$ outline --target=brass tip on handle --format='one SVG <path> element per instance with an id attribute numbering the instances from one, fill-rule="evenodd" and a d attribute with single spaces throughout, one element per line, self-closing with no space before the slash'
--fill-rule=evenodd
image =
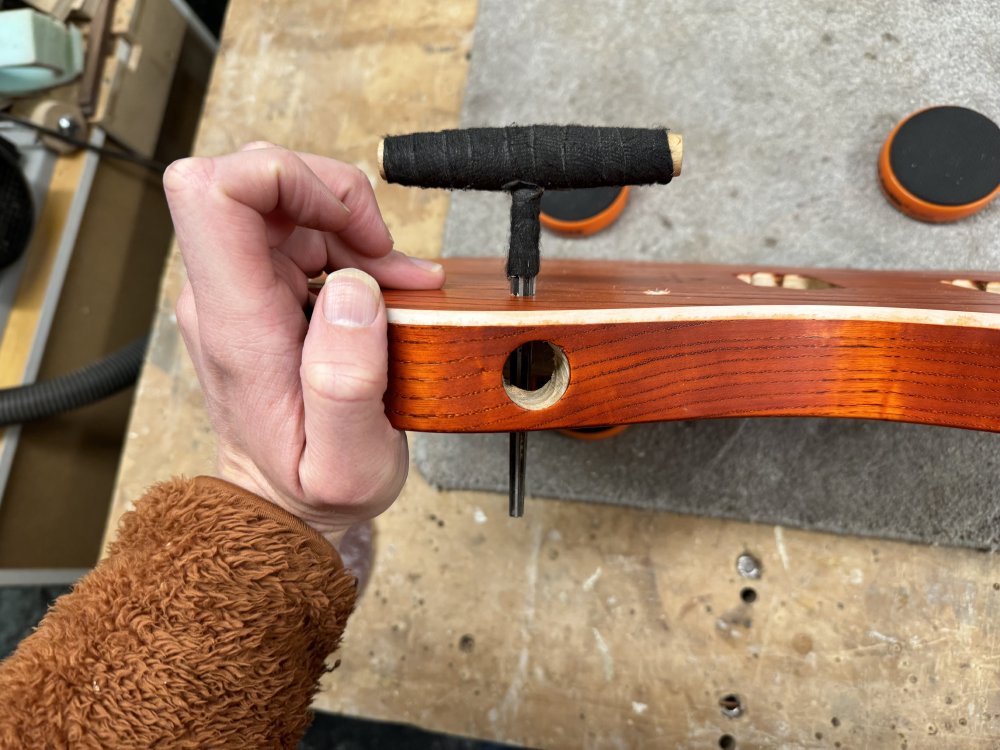
<path id="1" fill-rule="evenodd" d="M 671 155 L 673 166 L 673 176 L 678 176 L 681 174 L 683 161 L 683 137 L 681 134 L 668 131 L 667 134 L 668 145 Z M 381 161 L 381 145 L 380 147 L 380 163 Z"/>

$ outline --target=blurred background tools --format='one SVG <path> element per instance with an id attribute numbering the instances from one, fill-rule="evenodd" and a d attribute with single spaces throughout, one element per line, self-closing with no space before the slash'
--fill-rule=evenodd
<path id="1" fill-rule="evenodd" d="M 30 186 L 21 169 L 20 155 L 15 145 L 6 139 L 0 138 L 0 269 L 9 265 L 19 258 L 27 245 L 34 223 L 34 209 Z"/>
<path id="2" fill-rule="evenodd" d="M 217 43 L 183 1 L 159 0 L 0 0 L 0 583 L 70 582 L 96 560 L 133 394 L 126 392 L 139 372 L 171 230 L 160 179 L 164 163 L 189 153 Z"/>
<path id="3" fill-rule="evenodd" d="M 23 95 L 39 92 L 70 82 L 82 71 L 84 63 L 82 35 L 79 27 L 30 8 L 3 11 L 0 15 L 0 95 Z"/>

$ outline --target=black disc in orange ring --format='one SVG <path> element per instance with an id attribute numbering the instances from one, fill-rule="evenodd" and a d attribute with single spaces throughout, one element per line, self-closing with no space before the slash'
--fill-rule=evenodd
<path id="1" fill-rule="evenodd" d="M 954 221 L 979 212 L 1000 193 L 1000 127 L 986 116 L 964 107 L 942 106 L 921 110 L 904 119 L 893 129 L 882 148 L 879 160 L 879 176 L 885 194 L 900 211 L 916 219 L 936 223 Z"/>
<path id="2" fill-rule="evenodd" d="M 583 236 L 594 234 L 611 225 L 621 214 L 627 202 L 629 191 L 628 185 L 566 190 L 546 190 L 541 197 L 540 218 L 541 224 L 550 230 L 561 234 Z"/>

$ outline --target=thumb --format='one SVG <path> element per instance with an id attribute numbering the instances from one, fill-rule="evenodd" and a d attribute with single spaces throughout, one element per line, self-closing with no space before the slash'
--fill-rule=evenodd
<path id="1" fill-rule="evenodd" d="M 383 398 L 387 382 L 387 327 L 385 307 L 377 281 L 357 269 L 344 269 L 330 275 L 319 295 L 303 348 L 301 373 L 304 405 L 305 444 L 299 469 L 300 483 L 314 508 L 330 511 L 330 521 L 336 525 L 373 517 L 387 508 L 399 493 L 408 467 L 405 436 L 390 425 L 384 411 Z"/>

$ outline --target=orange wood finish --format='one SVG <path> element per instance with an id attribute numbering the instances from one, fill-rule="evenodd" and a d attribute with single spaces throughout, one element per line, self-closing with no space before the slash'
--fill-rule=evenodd
<path id="1" fill-rule="evenodd" d="M 385 397 L 388 417 L 399 428 L 422 431 L 459 432 L 515 431 L 724 417 L 807 416 L 867 418 L 1000 431 L 1000 295 L 947 282 L 955 280 L 1000 281 L 1000 274 L 957 272 L 888 272 L 544 260 L 535 298 L 511 298 L 500 259 L 446 259 L 448 282 L 436 292 L 385 291 L 390 320 L 389 386 Z M 503 388 L 502 368 L 513 348 L 538 339 L 561 347 L 569 363 L 569 384 L 563 396 L 548 408 L 530 412 L 514 403 Z M 753 286 L 738 278 L 757 272 L 799 276 L 831 284 L 827 289 L 799 289 Z M 675 317 L 670 320 L 649 320 L 659 314 Z"/>

